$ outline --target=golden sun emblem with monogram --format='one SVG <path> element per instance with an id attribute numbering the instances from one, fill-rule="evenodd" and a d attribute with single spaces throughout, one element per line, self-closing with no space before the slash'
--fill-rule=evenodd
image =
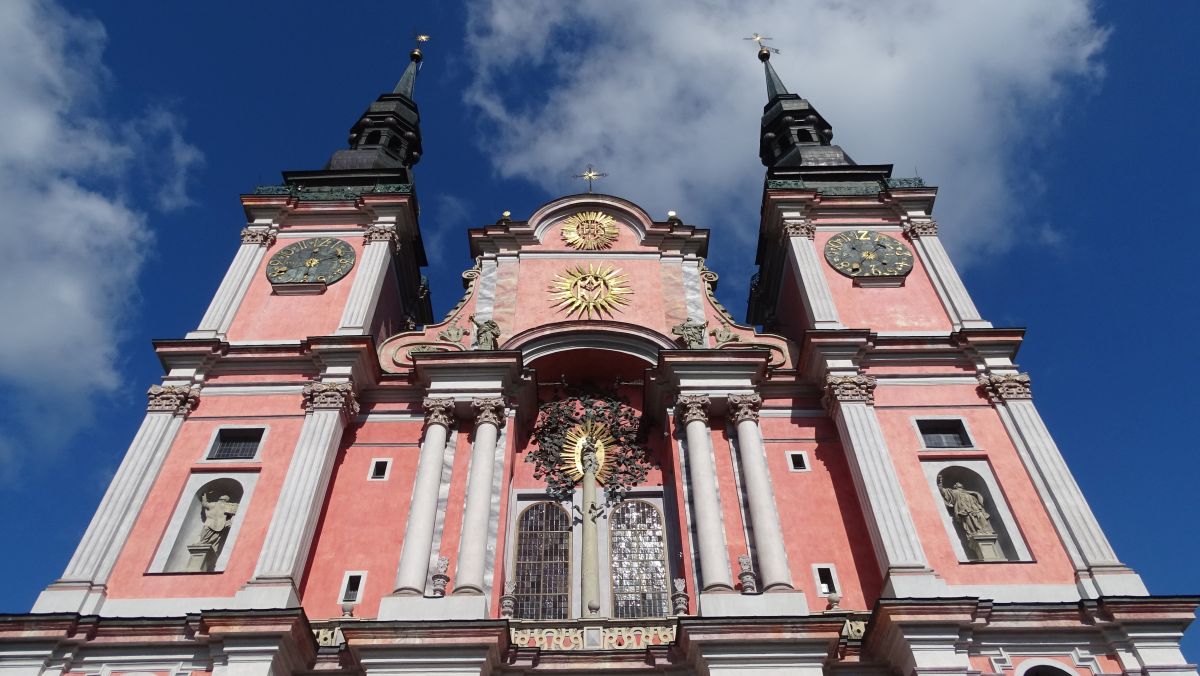
<path id="1" fill-rule="evenodd" d="M 610 317 L 630 302 L 628 296 L 633 293 L 625 276 L 618 270 L 610 266 L 589 264 L 585 267 L 580 265 L 556 275 L 549 289 L 555 302 L 552 308 L 558 310 L 565 309 L 568 316 L 591 319 L 594 315 L 598 318 L 603 318 L 606 314 Z"/>
<path id="2" fill-rule="evenodd" d="M 562 463 L 560 467 L 571 479 L 578 481 L 584 477 L 583 455 L 586 442 L 590 439 L 595 448 L 597 463 L 596 480 L 603 484 L 612 470 L 608 461 L 608 449 L 616 442 L 604 425 L 593 421 L 587 421 L 571 428 L 565 435 L 566 442 L 561 451 Z"/>
<path id="3" fill-rule="evenodd" d="M 610 248 L 618 236 L 618 230 L 614 223 L 614 218 L 602 212 L 594 211 L 590 212 L 580 212 L 565 218 L 561 232 L 562 240 L 576 250 L 598 250 Z"/>

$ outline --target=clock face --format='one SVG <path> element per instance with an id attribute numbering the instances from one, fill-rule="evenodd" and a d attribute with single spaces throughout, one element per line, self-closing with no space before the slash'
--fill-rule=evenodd
<path id="1" fill-rule="evenodd" d="M 267 263 L 266 272 L 269 280 L 274 284 L 307 283 L 319 283 L 332 284 L 344 277 L 353 267 L 355 260 L 355 253 L 351 245 L 342 240 L 333 238 L 311 238 L 287 246 L 276 253 Z"/>
<path id="2" fill-rule="evenodd" d="M 913 254 L 902 242 L 890 236 L 869 230 L 857 230 L 838 233 L 825 244 L 825 259 L 836 270 L 847 277 L 905 276 L 913 269 Z"/>

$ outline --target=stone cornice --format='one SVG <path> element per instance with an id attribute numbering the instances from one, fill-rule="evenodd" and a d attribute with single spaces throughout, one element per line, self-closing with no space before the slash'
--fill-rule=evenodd
<path id="1" fill-rule="evenodd" d="M 1031 380 L 1027 374 L 1021 373 L 1013 374 L 983 374 L 978 377 L 981 391 L 992 403 L 1001 403 L 1013 400 L 1027 400 L 1032 399 Z"/>
<path id="2" fill-rule="evenodd" d="M 752 421 L 757 422 L 759 418 L 759 412 L 762 402 L 762 397 L 756 393 L 749 394 L 731 394 L 728 398 L 728 403 L 731 409 L 730 413 L 735 422 Z"/>
<path id="3" fill-rule="evenodd" d="M 152 385 L 147 392 L 148 399 L 147 412 L 167 412 L 177 415 L 185 416 L 193 410 L 199 399 L 199 388 L 192 386 Z"/>

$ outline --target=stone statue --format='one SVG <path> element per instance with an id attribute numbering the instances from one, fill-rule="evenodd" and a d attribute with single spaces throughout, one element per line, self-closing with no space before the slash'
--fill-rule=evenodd
<path id="1" fill-rule="evenodd" d="M 232 518 L 237 513 L 238 503 L 232 502 L 229 495 L 222 495 L 214 502 L 208 500 L 208 492 L 200 495 L 200 499 L 202 507 L 202 519 L 203 525 L 199 538 L 194 545 L 210 546 L 214 551 L 220 547 L 231 524 Z"/>
<path id="2" fill-rule="evenodd" d="M 498 339 L 501 332 L 498 323 L 490 319 L 480 322 L 476 320 L 473 314 L 468 319 L 476 326 L 476 339 L 474 349 L 489 351 L 496 350 L 498 346 Z"/>
<path id="3" fill-rule="evenodd" d="M 939 474 L 937 482 L 939 490 L 947 507 L 949 507 L 956 520 L 961 526 L 968 537 L 983 536 L 994 536 L 995 532 L 990 524 L 990 516 L 984 505 L 984 499 L 981 493 L 973 491 L 966 490 L 961 482 L 956 482 L 952 488 L 948 489 L 944 487 L 942 478 Z"/>
<path id="4" fill-rule="evenodd" d="M 724 323 L 718 327 L 713 329 L 709 334 L 713 336 L 718 348 L 727 343 L 740 341 L 740 337 L 732 331 L 728 325 Z"/>
<path id="5" fill-rule="evenodd" d="M 680 337 L 682 341 L 688 349 L 704 349 L 705 331 L 708 325 L 707 321 L 701 322 L 688 318 L 683 322 L 672 327 L 672 333 Z"/>

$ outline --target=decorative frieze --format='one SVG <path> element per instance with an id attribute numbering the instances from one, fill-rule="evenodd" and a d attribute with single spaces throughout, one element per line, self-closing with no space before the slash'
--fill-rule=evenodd
<path id="1" fill-rule="evenodd" d="M 983 394 L 987 396 L 992 403 L 1002 403 L 1010 400 L 1027 399 L 1032 399 L 1030 376 L 1023 373 L 998 375 L 994 374 L 984 374 L 979 376 L 978 381 Z"/>
<path id="2" fill-rule="evenodd" d="M 932 219 L 924 220 L 910 221 L 903 224 L 903 231 L 912 238 L 927 236 L 937 236 L 938 232 L 937 222 Z"/>
<path id="3" fill-rule="evenodd" d="M 805 220 L 785 222 L 783 229 L 784 236 L 788 238 L 795 237 L 801 237 L 812 240 L 815 236 L 816 226 L 812 221 L 805 219 Z"/>
<path id="4" fill-rule="evenodd" d="M 729 395 L 728 400 L 731 410 L 731 414 L 735 422 L 738 423 L 749 420 L 757 422 L 759 418 L 759 409 L 762 403 L 762 399 L 760 395 L 755 393 L 739 395 Z"/>
<path id="5" fill-rule="evenodd" d="M 591 627 L 566 626 L 558 627 L 531 627 L 513 626 L 510 630 L 510 640 L 515 646 L 523 648 L 536 648 L 547 651 L 618 650 L 644 650 L 652 646 L 667 646 L 676 640 L 677 628 L 673 621 L 669 624 L 656 624 Z"/>
<path id="6" fill-rule="evenodd" d="M 825 384 L 825 394 L 824 403 L 828 406 L 835 402 L 863 402 L 869 404 L 874 404 L 873 392 L 877 384 L 875 377 L 863 374 L 849 375 L 839 375 L 827 374 Z"/>
<path id="7" fill-rule="evenodd" d="M 495 398 L 477 398 L 472 400 L 472 407 L 476 410 L 476 415 L 475 419 L 476 425 L 489 424 L 499 427 L 503 425 L 505 400 L 499 397 Z"/>
<path id="8" fill-rule="evenodd" d="M 278 231 L 274 229 L 258 229 L 244 228 L 241 232 L 241 240 L 242 244 L 256 244 L 268 248 L 274 245 L 276 241 Z"/>
<path id="9" fill-rule="evenodd" d="M 707 410 L 710 403 L 709 397 L 702 395 L 679 395 L 677 402 L 677 413 L 685 425 L 691 422 L 699 421 L 707 423 L 708 419 L 708 415 Z"/>
<path id="10" fill-rule="evenodd" d="M 449 427 L 453 419 L 454 400 L 449 398 L 442 399 L 434 398 L 426 398 L 423 402 L 423 406 L 426 412 L 425 420 L 427 425 L 439 425 L 445 427 Z"/>
<path id="11" fill-rule="evenodd" d="M 339 410 L 348 415 L 356 415 L 360 409 L 354 390 L 353 384 L 349 382 L 335 382 L 331 383 L 316 382 L 305 385 L 302 393 L 305 410 L 309 412 L 320 410 Z"/>
<path id="12" fill-rule="evenodd" d="M 148 399 L 147 412 L 168 412 L 178 415 L 185 416 L 193 410 L 198 401 L 200 388 L 184 386 L 165 386 L 155 385 L 150 387 L 147 393 Z"/>

